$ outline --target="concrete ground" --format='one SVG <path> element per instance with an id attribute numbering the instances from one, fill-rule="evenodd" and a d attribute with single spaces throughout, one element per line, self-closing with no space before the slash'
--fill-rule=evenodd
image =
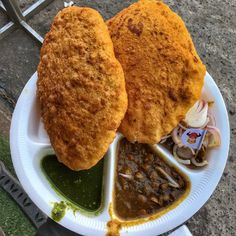
<path id="1" fill-rule="evenodd" d="M 191 219 L 186 222 L 194 236 L 225 235 L 236 235 L 236 134 L 236 41 L 236 0 L 199 0 L 185 1 L 165 0 L 165 2 L 183 18 L 192 36 L 199 54 L 206 65 L 208 71 L 214 78 L 222 93 L 226 103 L 229 115 L 231 128 L 231 144 L 228 162 L 221 180 L 214 193 L 209 200 Z M 16 30 L 7 37 L 0 41 L 0 151 L 0 159 L 4 160 L 9 169 L 13 170 L 10 159 L 8 143 L 7 142 L 11 115 L 18 97 L 24 85 L 36 69 L 39 59 L 39 55 L 40 45 L 32 39 L 21 30 Z M 24 235 L 34 235 L 35 231 L 34 229 L 18 208 L 0 188 L 0 225 L 8 235 L 17 236 Z M 63 1 L 59 0 L 55 1 L 30 20 L 29 24 L 43 36 L 49 29 L 52 19 L 55 15 L 63 6 Z M 108 0 L 89 1 L 77 0 L 76 4 L 82 6 L 89 6 L 99 10 L 106 20 L 134 1 Z M 34 1 L 28 0 L 20 0 L 20 6 L 25 9 Z M 0 27 L 7 22 L 7 17 L 0 12 Z"/>

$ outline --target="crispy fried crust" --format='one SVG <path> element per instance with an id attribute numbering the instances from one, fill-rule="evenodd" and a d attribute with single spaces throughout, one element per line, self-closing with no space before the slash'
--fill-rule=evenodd
<path id="1" fill-rule="evenodd" d="M 126 88 L 128 95 L 128 109 L 124 119 L 121 124 L 120 130 L 128 140 L 151 144 L 159 142 L 161 137 L 169 133 L 179 122 L 185 115 L 188 110 L 196 101 L 200 97 L 206 70 L 194 47 L 191 37 L 188 32 L 182 19 L 172 11 L 162 2 L 151 0 L 141 0 L 122 11 L 107 23 L 112 39 L 116 56 L 123 68 L 126 81 Z"/>
<path id="2" fill-rule="evenodd" d="M 122 67 L 115 57 L 112 42 L 106 25 L 98 12 L 90 8 L 70 7 L 64 9 L 58 13 L 53 22 L 50 32 L 46 35 L 41 52 L 40 62 L 38 68 L 37 96 L 39 100 L 43 122 L 50 138 L 51 143 L 57 155 L 58 159 L 71 169 L 76 170 L 88 169 L 96 164 L 104 155 L 113 139 L 127 108 L 127 97 L 125 89 L 125 82 Z"/>

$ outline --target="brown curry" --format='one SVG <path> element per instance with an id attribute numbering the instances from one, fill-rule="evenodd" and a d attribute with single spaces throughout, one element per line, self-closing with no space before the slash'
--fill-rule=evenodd
<path id="1" fill-rule="evenodd" d="M 116 171 L 114 195 L 114 211 L 119 218 L 123 220 L 133 220 L 149 216 L 159 212 L 171 205 L 185 193 L 189 183 L 176 169 L 165 162 L 161 156 L 153 150 L 151 146 L 145 144 L 133 143 L 128 142 L 126 138 L 122 138 L 118 146 Z"/>

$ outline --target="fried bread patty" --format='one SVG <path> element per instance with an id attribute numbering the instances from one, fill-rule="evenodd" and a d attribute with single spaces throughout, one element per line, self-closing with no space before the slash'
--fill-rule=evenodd
<path id="1" fill-rule="evenodd" d="M 50 31 L 46 36 L 41 50 L 40 61 L 38 68 L 37 96 L 39 101 L 44 125 L 59 161 L 74 170 L 78 170 L 87 169 L 93 166 L 103 157 L 114 137 L 127 108 L 127 95 L 125 89 L 125 82 L 122 67 L 115 57 L 112 42 L 106 25 L 99 13 L 93 9 L 76 7 L 68 7 L 59 12 L 56 16 L 51 27 Z"/>
<path id="2" fill-rule="evenodd" d="M 126 82 L 126 88 L 128 96 L 128 109 L 124 119 L 121 124 L 120 130 L 129 141 L 137 141 L 141 143 L 149 143 L 151 144 L 159 142 L 162 137 L 170 132 L 179 122 L 185 115 L 188 110 L 196 101 L 200 97 L 206 70 L 196 51 L 190 35 L 182 19 L 163 3 L 159 1 L 149 0 L 142 0 L 134 4 L 123 10 L 107 22 L 113 43 L 116 56 L 123 68 Z"/>

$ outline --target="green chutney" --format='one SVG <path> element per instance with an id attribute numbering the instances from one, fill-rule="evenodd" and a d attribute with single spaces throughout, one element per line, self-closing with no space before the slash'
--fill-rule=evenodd
<path id="1" fill-rule="evenodd" d="M 51 213 L 52 219 L 58 222 L 64 217 L 66 210 L 67 207 L 65 203 L 63 202 L 65 201 L 60 201 L 62 202 L 56 203 L 58 202 L 54 203 L 54 205 Z"/>
<path id="2" fill-rule="evenodd" d="M 100 208 L 102 199 L 102 193 L 103 171 L 103 159 L 98 162 L 95 166 L 88 170 L 77 171 L 73 171 L 58 161 L 56 155 L 46 155 L 42 160 L 42 168 L 53 188 L 64 197 L 75 205 L 87 211 L 96 211 Z"/>

